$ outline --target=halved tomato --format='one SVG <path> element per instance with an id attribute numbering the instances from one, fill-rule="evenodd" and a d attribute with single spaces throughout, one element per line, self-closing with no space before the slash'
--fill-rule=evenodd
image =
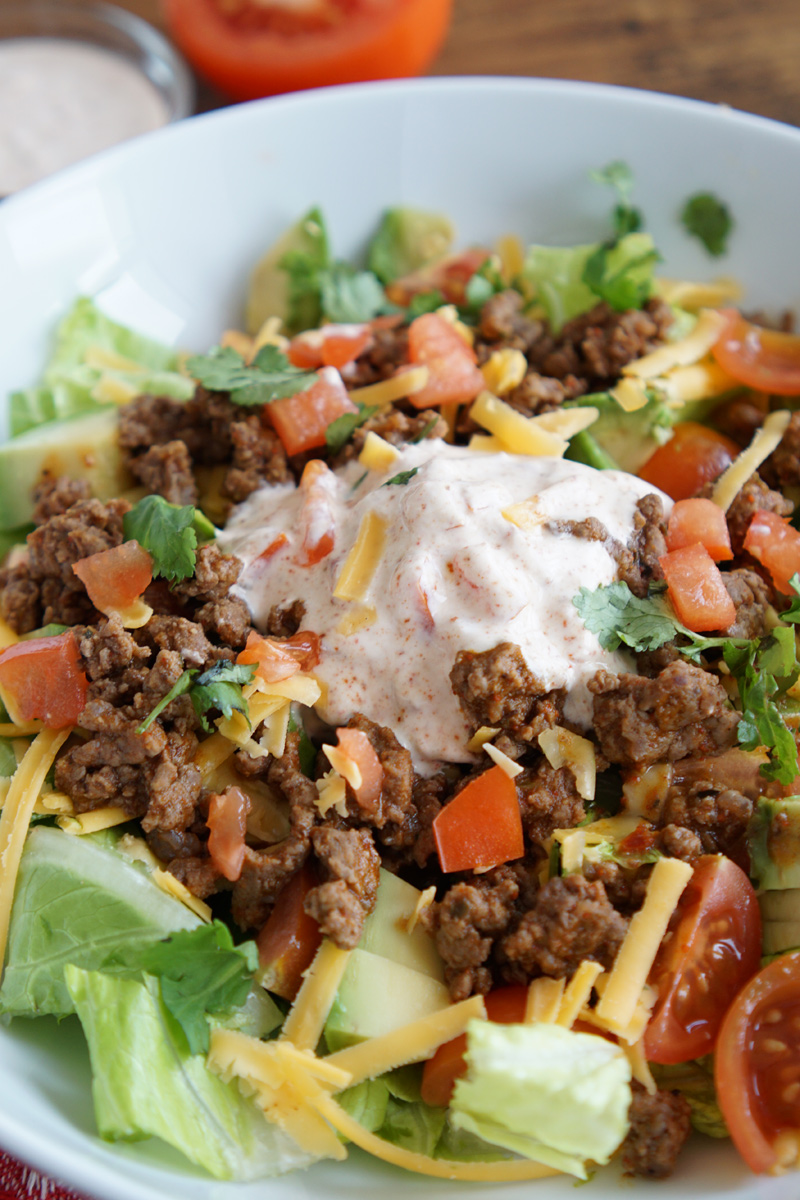
<path id="1" fill-rule="evenodd" d="M 694 496 L 705 483 L 718 477 L 740 452 L 740 447 L 731 439 L 699 423 L 686 421 L 676 424 L 670 441 L 658 448 L 637 473 L 640 478 L 661 489 L 675 501 Z"/>
<path id="2" fill-rule="evenodd" d="M 767 329 L 745 320 L 737 310 L 722 310 L 727 320 L 720 336 L 712 351 L 714 357 L 733 378 L 759 391 L 788 396 L 800 395 L 800 336 Z"/>
<path id="3" fill-rule="evenodd" d="M 435 57 L 445 37 L 451 17 L 452 0 L 192 0 L 190 0 L 164 0 L 165 17 L 172 36 L 200 74 L 237 101 L 308 88 L 372 79 L 405 77 L 421 74 Z"/>
<path id="4" fill-rule="evenodd" d="M 797 1167 L 800 1156 L 798 1133 L 800 1129 L 800 951 L 779 957 L 769 964 L 745 985 L 729 1007 L 720 1031 L 715 1054 L 715 1082 L 719 1105 L 735 1145 L 750 1168 L 756 1173 L 775 1172 L 786 1167 Z"/>
<path id="5" fill-rule="evenodd" d="M 661 944 L 649 981 L 657 988 L 658 997 L 643 1039 L 647 1059 L 659 1063 L 680 1063 L 705 1055 L 713 1049 L 727 1009 L 733 996 L 759 969 L 761 949 L 761 915 L 755 892 L 745 872 L 723 855 L 701 856 L 678 904 L 678 923 Z"/>

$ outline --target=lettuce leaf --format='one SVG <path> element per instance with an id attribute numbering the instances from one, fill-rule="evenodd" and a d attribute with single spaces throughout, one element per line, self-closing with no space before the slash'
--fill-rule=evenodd
<path id="1" fill-rule="evenodd" d="M 508 1025 L 474 1021 L 468 1026 L 467 1076 L 457 1082 L 451 1106 L 452 1125 L 519 1154 L 586 1179 L 586 1159 L 605 1164 L 626 1136 L 631 1095 L 629 1062 L 621 1049 L 600 1037 L 575 1032 L 550 1024 Z"/>
<path id="2" fill-rule="evenodd" d="M 652 237 L 643 233 L 629 233 L 610 247 L 595 243 L 571 247 L 529 246 L 521 275 L 534 287 L 537 300 L 544 308 L 553 332 L 558 333 L 566 322 L 595 306 L 602 297 L 613 303 L 631 300 L 636 307 L 649 295 L 657 256 Z"/>
<path id="3" fill-rule="evenodd" d="M 135 951 L 178 930 L 196 928 L 202 923 L 191 911 L 152 882 L 145 868 L 135 864 L 112 848 L 113 839 L 99 835 L 74 837 L 54 828 L 38 826 L 30 832 L 22 858 L 10 924 L 7 963 L 0 991 L 0 1011 L 14 1016 L 65 1015 L 75 1011 L 63 975 L 68 962 L 91 970 L 100 967 L 111 952 Z"/>
<path id="4" fill-rule="evenodd" d="M 157 979 L 132 980 L 67 966 L 63 976 L 86 1036 L 93 1070 L 93 1096 L 99 1136 L 109 1141 L 157 1136 L 179 1150 L 192 1162 L 221 1179 L 250 1180 L 307 1165 L 312 1160 L 275 1125 L 269 1123 L 255 1105 L 243 1096 L 234 1082 L 225 1083 L 207 1068 L 203 1056 L 190 1053 L 185 1037 L 161 1000 Z"/>
<path id="5" fill-rule="evenodd" d="M 58 327 L 53 355 L 45 371 L 41 386 L 13 393 L 9 405 L 10 430 L 12 437 L 47 422 L 106 407 L 106 403 L 97 400 L 93 394 L 104 375 L 117 382 L 134 386 L 138 392 L 169 396 L 179 400 L 188 399 L 194 392 L 194 382 L 179 371 L 179 356 L 174 350 L 113 321 L 101 312 L 89 298 L 81 297 Z M 125 360 L 114 366 L 116 359 Z"/>

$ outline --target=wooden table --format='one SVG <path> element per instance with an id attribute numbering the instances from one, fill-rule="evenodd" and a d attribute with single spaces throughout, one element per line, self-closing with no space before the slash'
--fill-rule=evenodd
<path id="1" fill-rule="evenodd" d="M 732 0 L 455 0 L 455 15 L 448 41 L 431 71 L 432 75 L 489 74 L 557 77 L 607 82 L 709 100 L 800 125 L 800 3 L 796 0 L 761 0 L 757 3 Z M 159 0 L 118 0 L 123 6 L 161 24 Z M 224 98 L 202 91 L 202 107 L 224 103 Z"/>

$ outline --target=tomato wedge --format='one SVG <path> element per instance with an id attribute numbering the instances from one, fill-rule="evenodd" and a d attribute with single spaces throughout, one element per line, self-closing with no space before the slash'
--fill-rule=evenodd
<path id="1" fill-rule="evenodd" d="M 425 1103 L 445 1107 L 449 1105 L 455 1083 L 466 1071 L 465 1053 L 467 1046 L 467 1035 L 462 1034 L 439 1047 L 431 1058 L 425 1062 L 421 1087 L 421 1097 Z M 527 988 L 522 985 L 509 985 L 493 989 L 484 998 L 488 1019 L 495 1022 L 513 1024 L 524 1022 L 527 999 Z"/>
<path id="2" fill-rule="evenodd" d="M 790 580 L 794 574 L 800 572 L 800 533 L 790 525 L 789 521 L 772 512 L 760 510 L 754 514 L 744 540 L 744 548 L 766 568 L 777 590 L 788 595 L 792 594 Z"/>
<path id="3" fill-rule="evenodd" d="M 468 403 L 485 387 L 485 381 L 478 367 L 475 353 L 454 327 L 437 313 L 426 313 L 412 321 L 409 327 L 409 359 L 413 364 L 427 365 L 430 378 L 423 388 L 408 397 L 410 404 L 419 409 L 454 403 Z"/>
<path id="4" fill-rule="evenodd" d="M 438 814 L 432 826 L 441 868 L 446 873 L 493 866 L 522 857 L 524 850 L 522 823 L 515 782 L 497 765 L 471 780 Z"/>
<path id="5" fill-rule="evenodd" d="M 152 580 L 152 560 L 150 554 L 134 539 L 87 557 L 73 564 L 73 572 L 81 579 L 92 602 L 99 611 L 119 610 L 127 608 L 142 595 Z"/>
<path id="6" fill-rule="evenodd" d="M 721 572 L 703 545 L 697 543 L 667 553 L 658 559 L 668 586 L 669 597 L 680 620 L 693 632 L 704 632 L 728 628 L 736 620 L 736 608 L 724 584 Z"/>
<path id="7" fill-rule="evenodd" d="M 319 373 L 318 380 L 307 390 L 271 402 L 266 409 L 267 418 L 278 434 L 288 455 L 292 456 L 325 445 L 327 428 L 335 420 L 346 413 L 357 412 L 356 405 L 351 401 L 337 369 L 325 366 Z"/>
<path id="8" fill-rule="evenodd" d="M 210 833 L 208 840 L 208 850 L 212 863 L 227 880 L 236 881 L 240 877 L 245 854 L 245 840 L 247 815 L 250 810 L 250 798 L 239 788 L 231 785 L 224 793 L 211 795 L 207 823 Z"/>
<path id="9" fill-rule="evenodd" d="M 645 1033 L 644 1047 L 647 1059 L 659 1063 L 680 1063 L 705 1055 L 713 1049 L 731 997 L 759 970 L 761 947 L 761 916 L 756 894 L 745 872 L 732 861 L 723 855 L 701 856 L 677 906 L 678 924 L 662 943 L 649 979 L 658 990 L 658 998 Z"/>
<path id="10" fill-rule="evenodd" d="M 763 328 L 744 319 L 737 310 L 723 310 L 726 323 L 712 351 L 714 358 L 733 378 L 752 388 L 767 393 L 792 396 L 800 394 L 800 336 Z"/>
<path id="11" fill-rule="evenodd" d="M 424 72 L 442 45 L 451 18 L 452 0 L 307 0 L 303 3 L 280 0 L 165 0 L 164 12 L 172 36 L 199 73 L 235 100 L 245 100 L 289 91 L 363 80 L 412 76 Z"/>
<path id="12" fill-rule="evenodd" d="M 0 687 L 4 701 L 14 717 L 22 721 L 41 719 L 47 728 L 60 729 L 75 724 L 86 704 L 88 681 L 82 666 L 79 648 L 73 632 L 69 630 L 61 635 L 21 641 L 4 650 L 0 656 Z"/>
<path id="13" fill-rule="evenodd" d="M 730 438 L 696 422 L 687 422 L 675 424 L 672 438 L 656 450 L 638 472 L 639 477 L 662 490 L 674 500 L 681 500 L 695 495 L 705 483 L 718 477 L 740 452 L 740 447 Z"/>
<path id="14" fill-rule="evenodd" d="M 800 953 L 795 952 L 780 957 L 766 966 L 742 988 L 729 1008 L 721 1027 L 715 1054 L 715 1084 L 720 1107 L 734 1143 L 747 1164 L 756 1173 L 774 1172 L 781 1168 L 798 1166 L 800 1118 Z"/>
<path id="15" fill-rule="evenodd" d="M 311 963 L 322 940 L 319 924 L 305 912 L 304 901 L 309 892 L 318 882 L 310 865 L 306 863 L 284 886 L 279 893 L 271 913 L 256 939 L 263 976 L 263 985 L 270 991 L 290 1001 L 294 999 L 302 982 L 303 973 Z"/>
<path id="16" fill-rule="evenodd" d="M 690 498 L 676 501 L 669 518 L 666 538 L 667 550 L 671 551 L 698 543 L 702 544 L 715 562 L 726 561 L 733 558 L 729 532 L 725 512 L 710 499 Z"/>

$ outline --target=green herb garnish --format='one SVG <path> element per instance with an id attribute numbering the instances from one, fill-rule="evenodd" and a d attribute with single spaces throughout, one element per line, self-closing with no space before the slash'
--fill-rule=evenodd
<path id="1" fill-rule="evenodd" d="M 680 219 L 688 233 L 701 241 L 710 255 L 716 257 L 722 256 L 727 251 L 727 241 L 733 227 L 733 221 L 728 207 L 711 192 L 702 192 L 689 197 L 680 213 Z"/>
<path id="2" fill-rule="evenodd" d="M 343 449 L 355 430 L 363 424 L 379 411 L 379 407 L 359 404 L 357 411 L 345 413 L 338 417 L 327 426 L 325 433 L 326 444 L 331 454 L 336 455 Z"/>
<path id="3" fill-rule="evenodd" d="M 420 467 L 418 467 L 399 473 L 388 480 L 382 486 L 384 487 L 392 485 L 404 486 L 408 484 L 411 479 L 418 473 Z"/>
<path id="4" fill-rule="evenodd" d="M 193 505 L 179 506 L 168 503 L 162 496 L 153 495 L 142 498 L 123 518 L 123 532 L 127 540 L 135 540 L 151 555 L 154 577 L 162 577 L 173 583 L 194 575 L 198 541 L 196 525 L 198 514 Z M 210 525 L 204 517 L 203 522 Z"/>
<path id="5" fill-rule="evenodd" d="M 258 406 L 305 391 L 317 381 L 317 373 L 295 368 L 275 345 L 265 345 L 260 349 L 251 363 L 247 364 L 241 355 L 231 347 L 215 347 L 205 356 L 193 356 L 187 360 L 187 369 L 202 385 L 210 390 L 229 393 L 232 402 L 242 406 Z"/>
<path id="6" fill-rule="evenodd" d="M 230 717 L 235 710 L 241 712 L 250 725 L 248 704 L 242 692 L 242 685 L 252 682 L 256 669 L 256 665 L 231 663 L 226 661 L 220 661 L 201 673 L 198 669 L 190 669 L 185 671 L 138 728 L 137 732 L 143 733 L 174 699 L 184 694 L 189 694 L 192 704 L 204 730 L 211 733 L 211 726 L 206 715 L 210 710 L 217 710 L 225 717 Z"/>

